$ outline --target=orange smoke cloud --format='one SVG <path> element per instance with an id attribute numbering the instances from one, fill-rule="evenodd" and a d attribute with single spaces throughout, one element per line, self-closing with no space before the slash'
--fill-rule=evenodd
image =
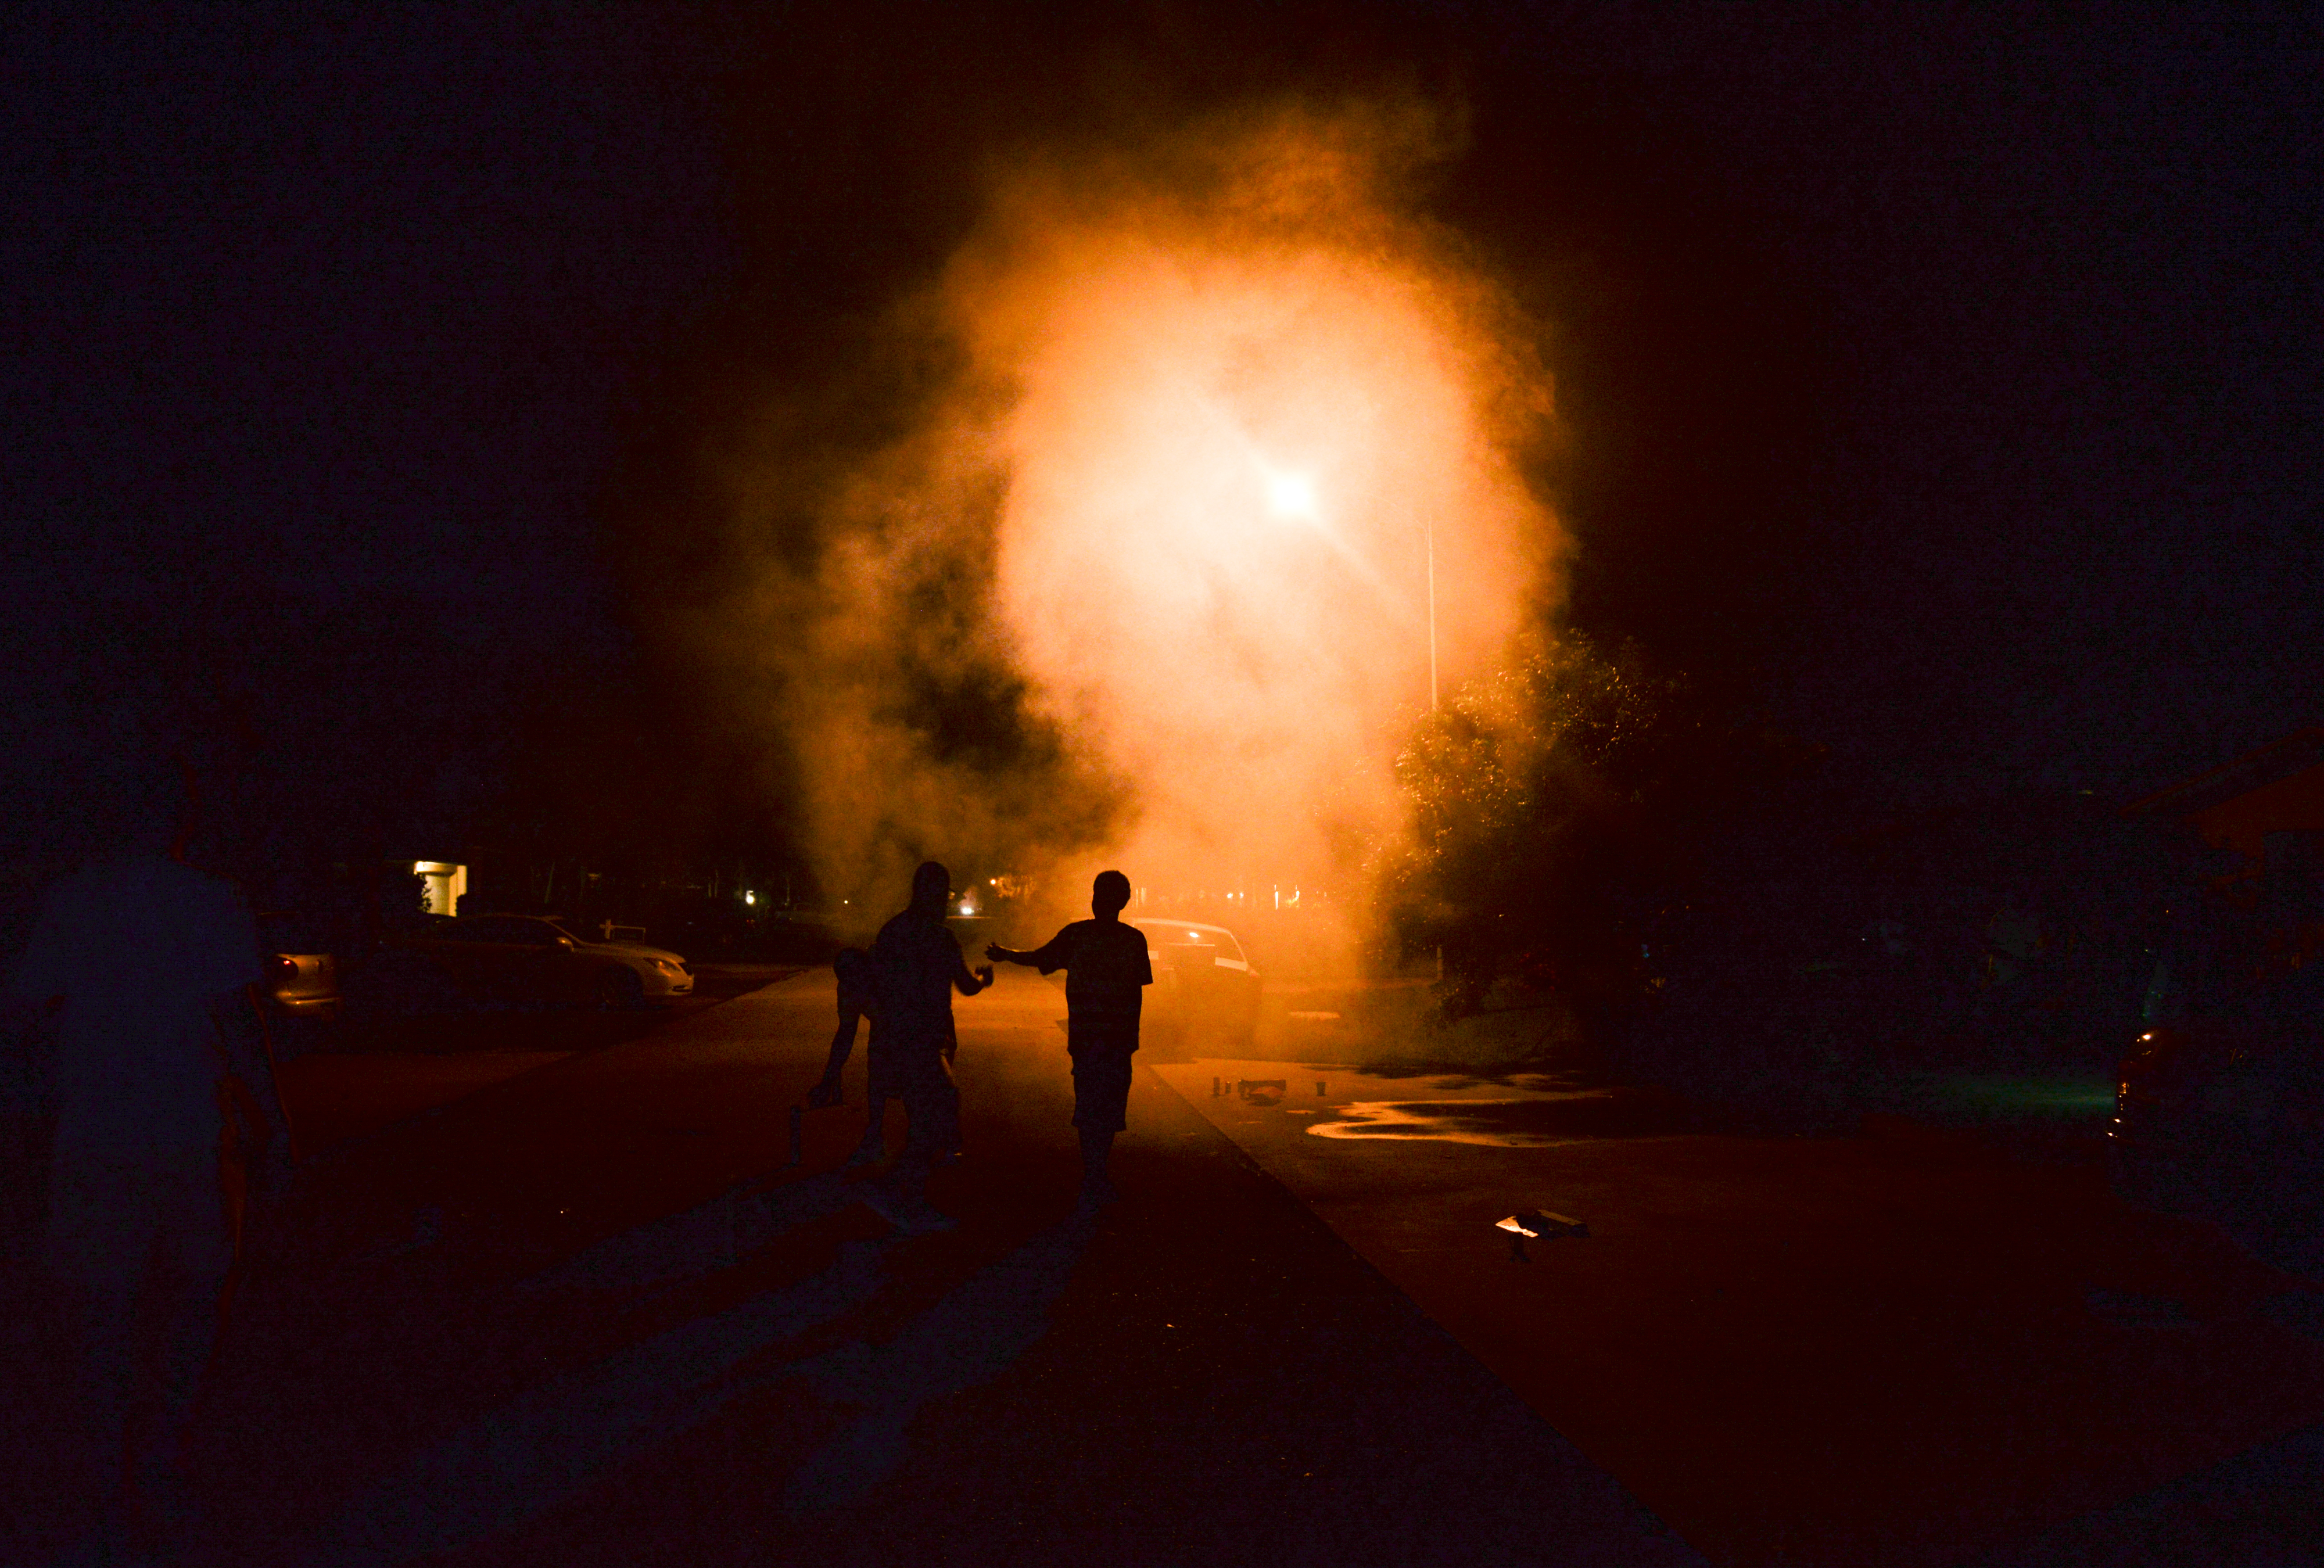
<path id="1" fill-rule="evenodd" d="M 1360 850 L 1398 828 L 1389 761 L 1429 699 L 1432 541 L 1437 658 L 1446 687 L 1488 664 L 1545 597 L 1563 538 L 1519 471 L 1547 423 L 1547 390 L 1502 299 L 1450 237 L 1403 208 L 1400 184 L 1433 151 L 1434 123 L 1416 115 L 1290 115 L 1110 156 L 1057 157 L 999 181 L 987 216 L 913 318 L 954 348 L 957 370 L 921 429 L 862 468 L 841 491 L 785 706 L 807 766 L 809 814 L 833 862 L 882 869 L 954 836 L 956 854 L 1115 860 L 1139 883 L 1167 890 L 1351 887 Z M 908 722 L 881 723 L 883 672 L 903 643 L 918 663 L 973 656 L 1019 680 L 1025 721 L 1060 749 L 1038 790 L 1052 800 L 1061 768 L 1093 804 L 1073 818 L 1081 843 L 1012 844 L 1009 826 L 1028 820 L 1009 777 L 966 774 Z M 973 612 L 924 613 L 929 582 L 974 584 Z"/>

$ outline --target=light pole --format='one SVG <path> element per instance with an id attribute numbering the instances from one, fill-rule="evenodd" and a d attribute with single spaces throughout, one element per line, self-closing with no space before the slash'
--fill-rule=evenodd
<path id="1" fill-rule="evenodd" d="M 1438 707 L 1438 673 L 1433 520 L 1424 522 L 1425 542 L 1427 595 L 1430 690 L 1430 712 L 1434 715 Z"/>
<path id="2" fill-rule="evenodd" d="M 1433 518 L 1424 520 L 1424 529 L 1426 570 L 1430 692 L 1430 711 L 1433 717 L 1438 711 L 1438 668 Z M 1440 985 L 1444 978 L 1443 951 L 1441 943 L 1434 951 L 1434 978 Z"/>

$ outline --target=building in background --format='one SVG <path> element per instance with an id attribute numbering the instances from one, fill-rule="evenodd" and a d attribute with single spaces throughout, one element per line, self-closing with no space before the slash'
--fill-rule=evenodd
<path id="1" fill-rule="evenodd" d="M 2135 801 L 2122 809 L 2126 818 L 2153 817 L 2184 822 L 2214 848 L 2237 853 L 2244 861 L 2225 881 L 2274 898 L 2312 899 L 2324 864 L 2324 725 L 2308 728 Z"/>
<path id="2" fill-rule="evenodd" d="M 460 913 L 460 900 L 468 891 L 468 872 L 466 864 L 420 860 L 413 864 L 413 871 L 423 881 L 425 908 L 429 914 L 450 917 Z"/>

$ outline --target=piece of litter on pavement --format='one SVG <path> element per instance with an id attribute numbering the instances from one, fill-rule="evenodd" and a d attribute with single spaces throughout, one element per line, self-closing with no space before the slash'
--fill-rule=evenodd
<path id="1" fill-rule="evenodd" d="M 1496 1222 L 1496 1227 L 1508 1233 L 1510 1241 L 1509 1261 L 1529 1264 L 1532 1260 L 1524 1248 L 1527 1239 L 1556 1240 L 1570 1236 L 1585 1238 L 1590 1234 L 1586 1224 L 1572 1217 L 1545 1211 L 1529 1209 L 1520 1211 Z"/>

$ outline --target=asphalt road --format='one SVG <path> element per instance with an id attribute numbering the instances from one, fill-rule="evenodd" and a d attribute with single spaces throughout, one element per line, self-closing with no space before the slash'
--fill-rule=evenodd
<path id="1" fill-rule="evenodd" d="M 320 1154 L 575 1054 L 643 1040 L 715 1007 L 799 972 L 800 965 L 697 965 L 693 992 L 639 1008 L 604 1011 L 582 1009 L 486 1010 L 318 1021 L 276 1019 L 272 1028 L 279 1084 L 304 1156 Z"/>
<path id="2" fill-rule="evenodd" d="M 1543 1080 L 1376 1079 L 1304 1064 L 1151 1062 L 1139 1072 L 1116 1173 L 1129 1197 L 1093 1224 L 1068 1220 L 1076 1171 L 1056 990 L 1025 977 L 958 1006 L 967 1160 L 934 1184 L 959 1232 L 898 1240 L 835 1167 L 862 1129 L 860 1065 L 845 1107 L 805 1117 L 803 1162 L 788 1165 L 788 1110 L 818 1072 L 832 1012 L 828 973 L 816 971 L 586 1052 L 549 1053 L 455 1101 L 342 1141 L 306 1167 L 254 1258 L 209 1399 L 198 1457 L 219 1522 L 220 1560 L 245 1563 L 1014 1563 L 1061 1555 L 1117 1563 L 2296 1563 L 2324 1396 L 2324 1352 L 2254 1310 L 2282 1281 L 2205 1230 L 2124 1215 L 2077 1164 L 2030 1161 L 1893 1120 L 1859 1137 L 1748 1136 L 1646 1100 L 1611 1104 Z M 1585 1218 L 1591 1238 L 1544 1244 L 1519 1266 L 1491 1221 L 1529 1204 Z M 40 1457 L 27 1443 L 4 1486 L 38 1536 Z M 2159 1321 L 2093 1313 L 2091 1291 L 2186 1304 Z M 1284 1078 L 1279 1104 L 1212 1095 L 1213 1077 Z M 43 1389 L 18 1354 L 12 1400 L 36 1432 Z M 309 1124 L 321 1125 L 328 1093 L 376 1102 L 376 1085 L 309 1084 Z"/>
<path id="3" fill-rule="evenodd" d="M 249 1563 L 1018 1563 L 1060 1559 L 1126 1563 L 1684 1563 L 1702 1561 L 1156 1078 L 1139 1077 L 1116 1173 L 1129 1197 L 1093 1222 L 1071 1221 L 1076 1166 L 1056 992 L 1028 978 L 960 1006 L 966 1163 L 939 1175 L 932 1195 L 963 1222 L 957 1233 L 898 1240 L 835 1168 L 860 1130 L 860 1105 L 807 1117 L 804 1163 L 787 1166 L 788 1111 L 818 1071 L 832 1013 L 828 976 L 814 973 L 669 1024 L 643 1039 L 567 1056 L 336 1149 L 306 1168 L 254 1261 L 206 1408 L 197 1463 L 218 1524 L 218 1561 Z M 7 1478 L 19 1508 L 43 1500 L 37 1453 Z M 16 1382 L 36 1423 L 42 1391 Z"/>

